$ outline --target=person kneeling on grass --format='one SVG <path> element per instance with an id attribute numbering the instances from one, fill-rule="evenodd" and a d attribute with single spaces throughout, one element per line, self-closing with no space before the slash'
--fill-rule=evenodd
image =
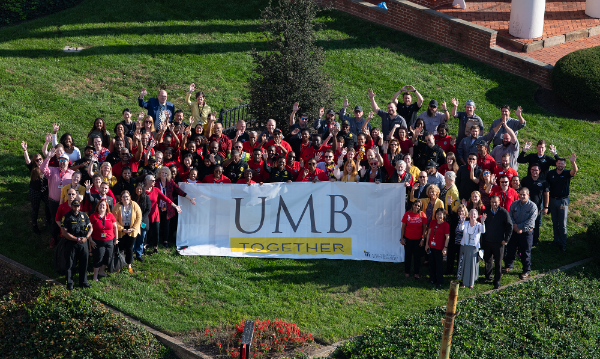
<path id="1" fill-rule="evenodd" d="M 425 246 L 426 252 L 430 252 L 429 258 L 430 272 L 430 283 L 435 285 L 437 289 L 441 289 L 443 282 L 443 258 L 447 252 L 450 230 L 449 224 L 446 221 L 446 211 L 442 208 L 438 208 L 435 213 L 435 221 L 432 220 L 429 227 L 426 244 Z"/>
<path id="2" fill-rule="evenodd" d="M 462 288 L 468 285 L 469 289 L 473 289 L 474 283 L 477 279 L 479 275 L 479 260 L 480 238 L 482 233 L 485 233 L 485 225 L 484 223 L 487 216 L 484 212 L 481 217 L 483 223 L 478 223 L 479 212 L 475 209 L 471 209 L 469 212 L 469 222 L 462 220 L 461 219 L 463 235 L 461 242 L 461 246 L 459 259 L 457 279 L 463 283 Z"/>

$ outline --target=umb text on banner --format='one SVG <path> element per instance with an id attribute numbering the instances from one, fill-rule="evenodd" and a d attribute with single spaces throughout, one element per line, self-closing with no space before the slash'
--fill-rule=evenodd
<path id="1" fill-rule="evenodd" d="M 321 182 L 317 183 L 277 183 L 251 186 L 236 184 L 180 184 L 183 190 L 196 200 L 195 206 L 187 201 L 182 201 L 182 211 L 178 220 L 177 242 L 181 255 L 198 255 L 310 259 L 321 258 L 404 262 L 404 251 L 400 244 L 401 220 L 404 213 L 406 190 L 402 184 Z"/>

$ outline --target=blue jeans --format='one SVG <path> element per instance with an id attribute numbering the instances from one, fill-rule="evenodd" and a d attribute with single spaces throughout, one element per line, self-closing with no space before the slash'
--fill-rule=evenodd
<path id="1" fill-rule="evenodd" d="M 550 198 L 549 203 L 549 210 L 551 214 L 554 238 L 554 243 L 558 243 L 562 249 L 566 249 L 567 239 L 567 218 L 569 201 L 568 197 L 562 199 L 558 199 Z"/>
<path id="2" fill-rule="evenodd" d="M 136 256 L 139 258 L 142 256 L 143 252 L 143 247 L 147 230 L 147 226 L 146 228 L 141 228 L 141 233 L 137 236 L 135 241 L 133 250 Z"/>

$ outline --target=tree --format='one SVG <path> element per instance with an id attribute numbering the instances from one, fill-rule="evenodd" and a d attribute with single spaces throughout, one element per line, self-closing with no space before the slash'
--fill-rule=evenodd
<path id="1" fill-rule="evenodd" d="M 318 116 L 319 108 L 331 104 L 333 97 L 333 87 L 328 76 L 323 70 L 325 59 L 322 48 L 315 45 L 317 25 L 314 20 L 319 10 L 314 0 L 278 0 L 278 7 L 273 7 L 271 3 L 261 12 L 262 21 L 261 30 L 267 41 L 267 51 L 263 53 L 253 50 L 252 55 L 255 69 L 249 80 L 251 111 L 262 123 L 271 118 L 277 120 L 278 126 L 284 133 L 288 133 L 290 115 L 293 103 L 300 102 L 300 112 L 307 112 L 311 117 Z"/>

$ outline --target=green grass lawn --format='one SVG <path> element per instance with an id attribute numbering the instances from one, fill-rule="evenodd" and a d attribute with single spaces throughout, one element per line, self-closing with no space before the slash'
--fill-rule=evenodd
<path id="1" fill-rule="evenodd" d="M 195 82 L 207 95 L 207 102 L 216 110 L 248 102 L 246 81 L 252 67 L 249 49 L 262 48 L 263 38 L 258 31 L 259 12 L 268 1 L 220 2 L 176 0 L 167 3 L 156 1 L 107 0 L 102 2 L 87 0 L 72 9 L 23 24 L 0 29 L 0 221 L 0 253 L 54 277 L 51 265 L 52 251 L 48 247 L 48 230 L 38 237 L 29 230 L 28 178 L 19 145 L 21 139 L 29 142 L 31 154 L 39 150 L 53 122 L 62 123 L 61 132 L 68 129 L 81 150 L 95 117 L 104 117 L 111 131 L 126 106 L 136 112 L 139 89 L 147 87 L 151 96 L 163 85 L 176 106 L 181 108 L 188 83 Z M 91 295 L 156 327 L 179 334 L 211 325 L 230 324 L 250 318 L 278 318 L 294 322 L 325 343 L 363 333 L 367 327 L 446 303 L 447 292 L 432 290 L 424 281 L 403 281 L 403 264 L 328 260 L 307 260 L 200 257 L 183 257 L 164 251 L 136 268 L 136 274 L 116 274 L 91 289 Z M 578 154 L 579 175 L 572 181 L 569 250 L 565 255 L 548 246 L 552 234 L 549 216 L 544 221 L 541 246 L 533 250 L 533 272 L 537 273 L 587 257 L 582 235 L 599 205 L 598 124 L 552 116 L 533 101 L 536 84 L 472 60 L 440 46 L 330 10 L 318 19 L 326 28 L 318 33 L 319 44 L 325 48 L 326 69 L 335 81 L 336 103 L 329 104 L 338 110 L 346 96 L 352 105 L 370 107 L 365 91 L 373 86 L 380 107 L 389 101 L 394 92 L 407 83 L 415 86 L 426 98 L 449 102 L 453 96 L 461 101 L 474 100 L 487 129 L 504 104 L 523 107 L 528 126 L 519 132 L 520 141 L 544 139 L 556 145 L 561 155 Z M 461 291 L 461 298 L 490 289 L 491 285 L 477 285 L 473 292 Z M 81 53 L 63 53 L 63 46 L 84 46 Z M 516 274 L 503 277 L 503 284 L 519 279 Z M 457 132 L 457 121 L 450 120 L 451 133 Z"/>

